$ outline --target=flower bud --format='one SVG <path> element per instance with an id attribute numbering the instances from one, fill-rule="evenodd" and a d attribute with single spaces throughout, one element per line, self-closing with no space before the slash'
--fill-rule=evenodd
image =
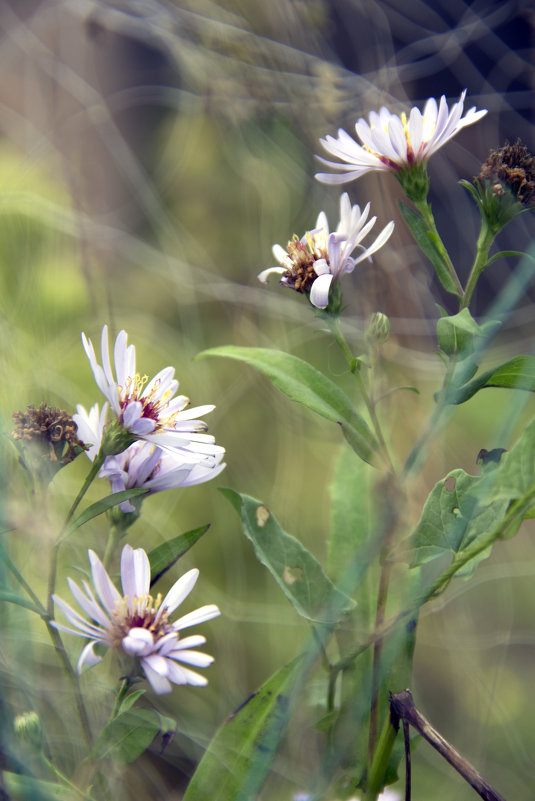
<path id="1" fill-rule="evenodd" d="M 370 316 L 367 322 L 364 337 L 369 346 L 386 342 L 389 336 L 390 325 L 388 317 L 384 314 L 380 312 L 376 312 Z"/>
<path id="2" fill-rule="evenodd" d="M 29 711 L 16 716 L 14 723 L 14 732 L 20 742 L 24 744 L 32 746 L 36 750 L 41 751 L 44 745 L 44 734 L 39 716 L 36 711 Z"/>

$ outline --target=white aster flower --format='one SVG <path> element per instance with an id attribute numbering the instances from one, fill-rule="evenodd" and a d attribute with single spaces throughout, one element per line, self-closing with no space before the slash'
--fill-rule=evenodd
<path id="1" fill-rule="evenodd" d="M 222 462 L 223 454 L 219 453 L 214 456 L 207 456 L 195 463 L 183 461 L 180 453 L 162 449 L 148 442 L 136 441 L 121 453 L 106 457 L 99 473 L 99 478 L 109 479 L 112 493 L 134 488 L 142 488 L 148 490 L 150 494 L 168 489 L 190 486 L 208 481 L 220 474 L 227 464 Z M 83 406 L 77 405 L 77 413 L 73 417 L 78 429 L 78 436 L 85 445 L 90 446 L 86 453 L 92 462 L 99 451 L 106 422 L 107 402 L 100 413 L 98 403 L 87 412 Z M 136 511 L 135 506 L 128 500 L 118 505 L 125 514 Z"/>
<path id="2" fill-rule="evenodd" d="M 282 266 L 269 268 L 261 272 L 258 277 L 260 281 L 265 283 L 270 275 L 275 274 L 281 276 L 280 283 L 302 293 L 309 293 L 310 302 L 318 308 L 323 309 L 328 306 L 330 285 L 344 273 L 350 273 L 359 262 L 370 257 L 387 242 L 394 228 L 394 223 L 390 222 L 369 247 L 360 244 L 374 225 L 377 218 L 373 216 L 369 221 L 370 202 L 361 213 L 359 205 L 351 206 L 348 194 L 344 193 L 340 199 L 340 220 L 335 232 L 330 233 L 327 218 L 323 211 L 319 214 L 315 229 L 309 231 L 300 239 L 296 236 L 289 242 L 286 251 L 279 245 L 273 245 L 273 254 Z M 361 251 L 355 258 L 351 255 L 358 247 Z"/>
<path id="3" fill-rule="evenodd" d="M 393 114 L 383 106 L 378 113 L 373 110 L 369 115 L 369 122 L 361 118 L 354 125 L 361 144 L 357 143 L 345 130 L 339 129 L 337 139 L 329 135 L 320 141 L 325 150 L 343 163 L 330 161 L 319 157 L 320 162 L 342 174 L 319 173 L 315 176 L 319 181 L 329 184 L 337 184 L 349 182 L 370 171 L 399 171 L 427 161 L 429 157 L 466 126 L 473 124 L 487 113 L 486 109 L 476 110 L 475 105 L 462 116 L 466 89 L 450 111 L 444 95 L 438 103 L 433 97 L 427 100 L 422 114 L 416 106 L 411 109 L 408 119 L 404 113 L 400 116 Z"/>
<path id="4" fill-rule="evenodd" d="M 83 580 L 83 591 L 72 579 L 68 579 L 70 589 L 77 603 L 90 619 L 86 619 L 57 595 L 52 596 L 54 602 L 74 628 L 52 621 L 57 629 L 88 639 L 89 643 L 84 646 L 77 663 L 78 673 L 85 666 L 91 667 L 102 660 L 93 652 L 96 644 L 120 649 L 126 654 L 138 660 L 153 690 L 158 694 L 170 692 L 173 684 L 207 685 L 207 679 L 179 663 L 205 669 L 214 661 L 212 657 L 192 649 L 204 644 L 206 640 L 202 635 L 192 635 L 181 639 L 179 633 L 183 629 L 209 620 L 221 614 L 216 605 L 206 605 L 170 623 L 169 616 L 189 594 L 195 585 L 199 571 L 193 568 L 177 580 L 162 601 L 160 593 L 155 599 L 150 594 L 150 563 L 144 550 L 125 545 L 122 550 L 120 570 L 123 595 L 119 593 L 98 557 L 92 550 L 88 551 L 94 592 L 87 582 Z"/>
<path id="5" fill-rule="evenodd" d="M 222 462 L 222 454 L 206 458 L 194 464 L 182 462 L 181 456 L 172 451 L 164 451 L 148 442 L 137 441 L 130 446 L 123 452 L 106 458 L 99 474 L 99 478 L 108 478 L 113 493 L 135 488 L 147 489 L 150 494 L 169 489 L 196 485 L 211 480 L 221 473 L 227 464 Z M 118 505 L 124 513 L 137 511 L 135 506 L 128 500 Z"/>
<path id="6" fill-rule="evenodd" d="M 121 329 L 115 341 L 114 352 L 115 378 L 112 371 L 109 355 L 108 330 L 106 324 L 102 330 L 101 344 L 102 366 L 97 362 L 92 342 L 82 332 L 82 341 L 97 384 L 107 399 L 119 424 L 136 439 L 142 439 L 166 450 L 171 450 L 179 454 L 184 462 L 196 463 L 209 456 L 215 457 L 224 453 L 224 449 L 216 445 L 214 437 L 205 433 L 207 429 L 206 422 L 196 419 L 215 409 L 214 405 L 205 405 L 187 409 L 190 400 L 184 395 L 174 396 L 178 388 L 178 382 L 174 377 L 174 368 L 166 367 L 147 383 L 147 377 L 136 372 L 135 346 L 127 344 L 127 333 Z"/>

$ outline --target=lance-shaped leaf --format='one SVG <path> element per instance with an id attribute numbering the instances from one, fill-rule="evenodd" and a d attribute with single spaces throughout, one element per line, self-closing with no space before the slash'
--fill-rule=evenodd
<path id="1" fill-rule="evenodd" d="M 148 556 L 151 567 L 151 586 L 175 564 L 177 560 L 187 552 L 206 532 L 210 528 L 210 523 L 193 530 L 187 532 L 161 544 L 149 552 Z"/>
<path id="2" fill-rule="evenodd" d="M 45 610 L 38 607 L 31 601 L 6 587 L 0 586 L 0 601 L 3 601 L 15 604 L 26 608 L 42 616 Z"/>
<path id="3" fill-rule="evenodd" d="M 354 601 L 337 589 L 326 575 L 318 561 L 297 539 L 283 531 L 276 519 L 265 505 L 259 501 L 230 489 L 221 490 L 240 515 L 244 533 L 252 543 L 258 560 L 266 566 L 285 595 L 299 614 L 311 621 L 321 623 L 332 623 L 337 621 L 343 612 L 354 606 Z"/>
<path id="4" fill-rule="evenodd" d="M 62 539 L 67 537 L 80 527 L 90 520 L 105 512 L 109 509 L 125 501 L 141 495 L 147 494 L 148 490 L 141 488 L 134 488 L 114 493 L 113 493 L 92 504 L 83 511 L 75 520 L 70 522 L 63 535 Z"/>
<path id="5" fill-rule="evenodd" d="M 436 484 L 425 503 L 421 519 L 414 532 L 409 556 L 413 567 L 446 555 L 454 557 L 476 541 L 481 536 L 487 535 L 504 517 L 509 504 L 509 499 L 504 497 L 494 497 L 490 492 L 483 490 L 483 477 L 473 476 L 457 468 Z M 460 571 L 464 576 L 475 567 L 475 561 L 471 561 L 468 568 Z M 488 555 L 488 551 L 478 557 L 478 561 Z"/>
<path id="6" fill-rule="evenodd" d="M 422 251 L 432 263 L 439 281 L 447 292 L 459 296 L 459 292 L 445 262 L 441 252 L 437 243 L 437 237 L 435 233 L 429 230 L 422 216 L 405 203 L 400 200 L 399 205 L 401 213 L 415 240 Z"/>
<path id="7" fill-rule="evenodd" d="M 228 719 L 216 733 L 188 786 L 183 801 L 251 801 L 255 799 L 264 782 L 287 724 L 290 712 L 290 704 L 302 677 L 302 661 L 300 657 L 279 670 Z"/>
<path id="8" fill-rule="evenodd" d="M 274 385 L 290 398 L 298 402 L 327 419 L 340 425 L 343 433 L 350 445 L 363 460 L 372 463 L 375 455 L 380 452 L 380 446 L 368 426 L 346 394 L 330 379 L 307 362 L 292 355 L 277 350 L 231 346 L 225 346 L 203 351 L 200 356 L 216 356 L 234 359 L 254 366 L 270 378 Z"/>
<path id="9" fill-rule="evenodd" d="M 480 390 L 486 387 L 494 387 L 520 389 L 528 391 L 535 392 L 535 357 L 523 355 L 519 355 L 497 367 L 492 368 L 482 373 L 471 381 L 456 389 L 452 390 L 448 393 L 446 402 L 452 404 L 459 404 L 468 400 Z"/>

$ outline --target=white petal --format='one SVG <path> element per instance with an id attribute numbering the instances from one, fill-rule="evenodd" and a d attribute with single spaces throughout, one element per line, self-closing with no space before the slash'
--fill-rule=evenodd
<path id="1" fill-rule="evenodd" d="M 286 272 L 286 268 L 280 267 L 272 267 L 264 270 L 258 275 L 258 280 L 263 283 L 267 283 L 268 279 L 271 275 L 281 275 Z"/>
<path id="2" fill-rule="evenodd" d="M 125 652 L 132 656 L 142 657 L 146 656 L 154 651 L 154 638 L 150 631 L 144 628 L 136 627 L 129 630 L 126 636 L 122 638 L 121 645 Z"/>
<path id="3" fill-rule="evenodd" d="M 93 650 L 96 643 L 93 641 L 84 646 L 77 662 L 77 671 L 80 675 L 84 666 L 91 667 L 102 661 L 102 658 L 96 655 Z"/>
<path id="4" fill-rule="evenodd" d="M 166 608 L 170 615 L 190 593 L 195 585 L 199 574 L 198 569 L 192 569 L 178 579 L 168 592 L 161 604 L 161 609 Z"/>
<path id="5" fill-rule="evenodd" d="M 331 274 L 320 275 L 313 283 L 310 292 L 310 300 L 313 305 L 321 309 L 326 308 L 328 304 L 329 292 L 333 277 Z"/>
<path id="6" fill-rule="evenodd" d="M 92 578 L 93 584 L 100 599 L 106 611 L 111 614 L 115 611 L 117 603 L 121 601 L 121 596 L 113 584 L 96 553 L 89 549 L 88 553 L 91 567 Z"/>
<path id="7" fill-rule="evenodd" d="M 120 571 L 123 594 L 128 597 L 130 607 L 132 599 L 136 596 L 139 597 L 148 593 L 150 586 L 150 564 L 146 553 L 142 548 L 134 550 L 131 546 L 127 544 L 122 548 Z"/>
<path id="8" fill-rule="evenodd" d="M 167 678 L 158 674 L 148 663 L 148 658 L 141 659 L 141 664 L 147 678 L 153 690 L 157 694 L 165 694 L 171 692 L 172 687 Z"/>
<path id="9" fill-rule="evenodd" d="M 191 626 L 203 623 L 220 615 L 220 610 L 216 605 L 213 604 L 204 606 L 185 615 L 173 623 L 173 629 L 178 631 Z"/>

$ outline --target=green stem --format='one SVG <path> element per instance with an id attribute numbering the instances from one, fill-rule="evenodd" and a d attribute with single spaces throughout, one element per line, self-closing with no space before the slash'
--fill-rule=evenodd
<path id="1" fill-rule="evenodd" d="M 103 565 L 105 569 L 108 569 L 114 551 L 121 538 L 124 534 L 124 530 L 114 525 L 112 525 L 109 531 L 106 547 L 103 558 Z"/>
<path id="2" fill-rule="evenodd" d="M 357 361 L 353 355 L 341 329 L 340 322 L 338 317 L 328 317 L 327 322 L 328 326 L 336 342 L 340 348 L 345 358 L 351 372 L 354 376 L 357 382 L 359 390 L 366 407 L 376 435 L 391 471 L 395 474 L 396 472 L 389 450 L 382 432 L 381 426 L 375 411 L 375 406 L 371 399 L 360 371 L 358 365 Z"/>
<path id="3" fill-rule="evenodd" d="M 59 536 L 52 549 L 50 561 L 46 614 L 43 618 L 55 649 L 72 683 L 80 722 L 88 747 L 92 748 L 93 740 L 88 717 L 76 672 L 73 669 L 58 631 L 51 623 L 54 618 L 54 605 L 52 597 L 55 591 L 58 555 L 63 536 L 77 508 L 100 469 L 105 457 L 99 453 L 96 457 L 86 478 L 83 485 L 70 508 Z"/>
<path id="4" fill-rule="evenodd" d="M 494 235 L 483 219 L 479 236 L 477 242 L 477 247 L 475 259 L 460 304 L 460 311 L 464 308 L 468 308 L 478 280 L 488 261 L 488 252 L 494 239 Z"/>
<path id="5" fill-rule="evenodd" d="M 58 655 L 73 686 L 74 695 L 81 726 L 88 748 L 92 749 L 93 741 L 88 715 L 85 706 L 77 674 L 73 668 L 64 647 L 59 631 L 51 625 L 50 619 L 47 616 L 44 621 L 53 644 Z"/>
<path id="6" fill-rule="evenodd" d="M 385 777 L 392 751 L 397 735 L 397 731 L 392 724 L 390 718 L 389 714 L 385 721 L 373 758 L 368 775 L 367 784 L 366 801 L 375 801 L 385 785 Z"/>
<path id="7" fill-rule="evenodd" d="M 439 252 L 446 267 L 457 290 L 457 293 L 461 299 L 464 294 L 463 289 L 453 264 L 438 232 L 431 207 L 426 200 L 417 201 L 413 201 L 416 207 L 421 214 L 425 223 L 428 228 L 435 236 L 434 242 L 435 246 Z"/>
<path id="8" fill-rule="evenodd" d="M 118 713 L 120 706 L 126 695 L 131 685 L 131 681 L 129 677 L 124 677 L 118 692 L 116 696 L 113 708 L 110 717 L 109 722 L 115 719 Z"/>
<path id="9" fill-rule="evenodd" d="M 41 757 L 44 765 L 49 769 L 52 774 L 64 784 L 71 789 L 74 793 L 87 801 L 94 801 L 93 796 L 89 793 L 83 791 L 74 784 L 55 766 L 51 760 L 50 760 L 43 754 Z"/>

